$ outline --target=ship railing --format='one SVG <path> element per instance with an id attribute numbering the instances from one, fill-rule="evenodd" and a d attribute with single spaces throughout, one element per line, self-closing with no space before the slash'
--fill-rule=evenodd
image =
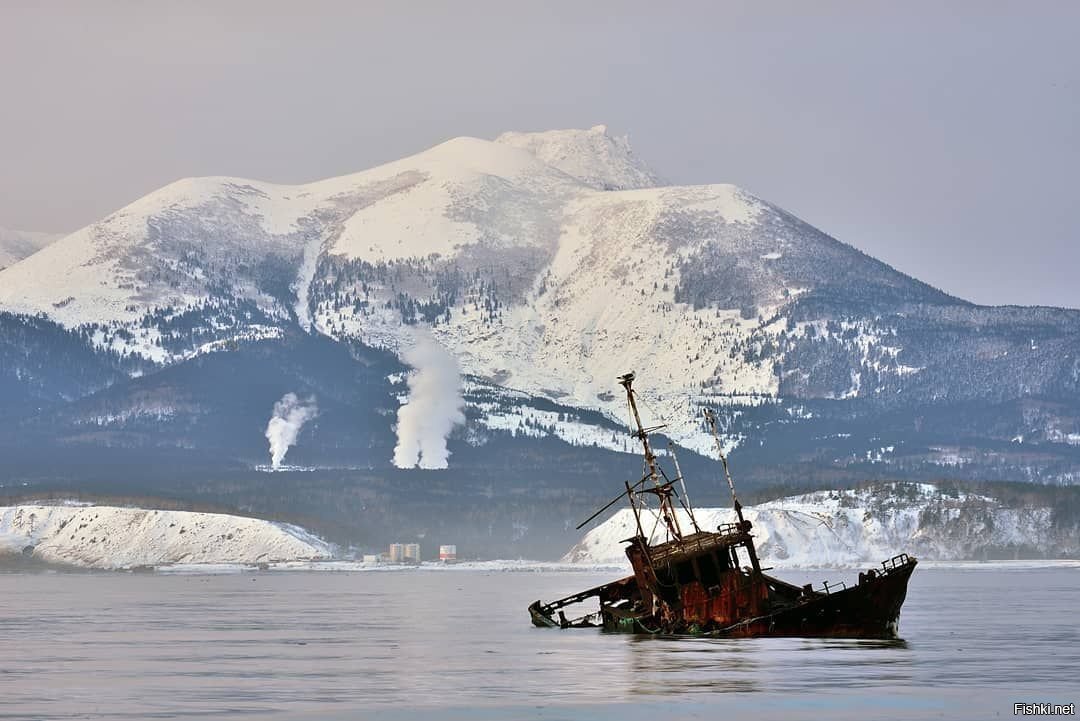
<path id="1" fill-rule="evenodd" d="M 823 581 L 823 590 L 826 595 L 831 595 L 832 592 L 846 590 L 846 583 L 842 581 L 831 584 L 827 581 Z"/>
<path id="2" fill-rule="evenodd" d="M 882 562 L 882 573 L 886 575 L 896 570 L 909 564 L 910 560 L 909 556 L 906 553 L 902 553 Z"/>

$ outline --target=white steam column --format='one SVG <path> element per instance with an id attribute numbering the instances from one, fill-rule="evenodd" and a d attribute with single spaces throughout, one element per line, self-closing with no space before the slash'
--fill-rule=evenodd
<path id="1" fill-rule="evenodd" d="M 415 333 L 415 343 L 402 353 L 403 360 L 414 369 L 408 376 L 409 397 L 406 403 L 399 408 L 397 430 L 398 441 L 394 451 L 393 464 L 399 468 L 444 469 L 448 467 L 449 452 L 447 446 L 447 439 L 452 429 L 465 421 L 463 411 L 464 401 L 461 395 L 462 381 L 456 358 L 425 331 Z"/>
<path id="2" fill-rule="evenodd" d="M 284 395 L 274 406 L 272 415 L 265 432 L 269 445 L 272 468 L 278 469 L 290 447 L 295 444 L 298 435 L 304 424 L 318 415 L 318 408 L 314 396 L 302 401 L 295 393 L 289 393 Z"/>

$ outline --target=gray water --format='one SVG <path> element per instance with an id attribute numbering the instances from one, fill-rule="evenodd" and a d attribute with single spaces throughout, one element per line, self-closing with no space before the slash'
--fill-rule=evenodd
<path id="1" fill-rule="evenodd" d="M 397 572 L 271 572 L 208 576 L 176 575 L 0 573 L 0 718 L 101 719 L 222 718 L 249 719 L 689 719 L 693 718 L 900 719 L 1011 717 L 1013 702 L 1080 702 L 1080 633 L 1075 612 L 1080 602 L 1080 569 L 968 570 L 918 568 L 901 619 L 902 642 L 792 639 L 732 640 L 642 638 L 582 630 L 533 629 L 524 610 L 531 600 L 560 596 L 610 579 L 612 574 L 417 570 Z M 846 575 L 821 572 L 780 574 L 799 583 Z"/>

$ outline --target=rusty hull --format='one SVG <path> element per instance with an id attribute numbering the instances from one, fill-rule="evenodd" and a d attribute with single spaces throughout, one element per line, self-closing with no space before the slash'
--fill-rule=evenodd
<path id="1" fill-rule="evenodd" d="M 851 587 L 825 585 L 822 590 L 796 586 L 763 573 L 751 533 L 752 523 L 744 518 L 717 429 L 715 413 L 704 410 L 729 489 L 737 522 L 722 525 L 713 532 L 701 530 L 689 503 L 680 471 L 673 481 L 660 468 L 649 442 L 649 433 L 661 427 L 647 428 L 642 424 L 633 389 L 633 371 L 617 378 L 626 393 L 634 429 L 633 436 L 642 443 L 646 472 L 638 483 L 624 482 L 625 491 L 579 525 L 579 529 L 622 498 L 628 499 L 638 531 L 625 548 L 634 575 L 545 604 L 538 600 L 528 608 L 535 626 L 562 628 L 602 626 L 605 630 L 657 634 L 700 634 L 741 637 L 758 636 L 817 636 L 895 638 L 898 632 L 899 613 L 906 596 L 908 581 L 918 561 L 902 553 L 882 563 L 880 568 L 859 574 L 859 583 Z M 669 541 L 650 546 L 641 518 L 648 497 L 654 497 Z M 599 599 L 599 611 L 568 620 L 563 609 L 594 597 Z M 675 510 L 675 500 L 684 508 L 692 529 L 685 532 Z M 676 491 L 676 480 L 683 485 L 683 498 Z"/>
<path id="2" fill-rule="evenodd" d="M 626 552 L 634 568 L 634 575 L 544 605 L 538 600 L 528 608 L 535 626 L 559 628 L 602 627 L 605 631 L 656 634 L 685 634 L 736 637 L 790 636 L 876 638 L 897 638 L 900 609 L 905 599 L 908 581 L 918 561 L 903 553 L 881 564 L 880 568 L 859 574 L 859 582 L 852 586 L 826 584 L 822 590 L 796 586 L 757 570 L 724 563 L 724 559 L 738 559 L 736 548 L 752 542 L 747 535 L 695 534 L 679 542 L 677 548 L 649 547 L 633 538 Z M 593 597 L 599 598 L 599 611 L 571 620 L 562 609 Z"/>

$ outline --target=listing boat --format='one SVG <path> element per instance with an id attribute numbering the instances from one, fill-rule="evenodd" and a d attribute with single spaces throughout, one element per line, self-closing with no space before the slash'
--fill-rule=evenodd
<path id="1" fill-rule="evenodd" d="M 897 638 L 900 610 L 917 560 L 903 552 L 860 574 L 855 585 L 825 583 L 821 589 L 789 583 L 764 573 L 755 547 L 751 522 L 745 519 L 716 429 L 715 414 L 705 411 L 732 498 L 735 521 L 711 531 L 699 528 L 676 460 L 676 476 L 670 480 L 660 467 L 649 441 L 649 434 L 659 428 L 643 428 L 633 388 L 634 372 L 617 379 L 625 390 L 635 429 L 634 436 L 642 443 L 646 474 L 636 483 L 625 482 L 625 491 L 581 524 L 580 528 L 626 497 L 636 522 L 636 536 L 626 540 L 626 553 L 634 574 L 545 604 L 538 600 L 529 606 L 530 619 L 537 627 L 560 628 L 602 627 L 606 631 L 652 634 L 687 634 L 726 637 L 812 637 Z M 642 526 L 652 513 L 664 525 L 666 540 L 653 544 Z M 599 611 L 569 619 L 564 609 L 595 597 L 599 602 Z M 677 501 L 690 525 L 684 529 L 676 512 Z"/>

